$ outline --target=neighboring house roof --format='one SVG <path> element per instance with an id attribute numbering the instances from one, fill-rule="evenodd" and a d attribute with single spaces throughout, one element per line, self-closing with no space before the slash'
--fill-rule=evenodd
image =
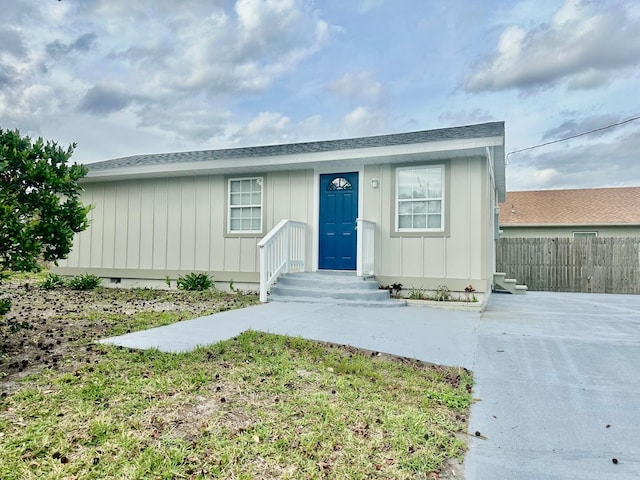
<path id="1" fill-rule="evenodd" d="M 640 224 L 640 187 L 621 187 L 617 188 L 605 188 L 527 191 L 507 192 L 505 202 L 500 204 L 499 223 L 501 227 L 584 225 L 607 225 Z"/>
<path id="2" fill-rule="evenodd" d="M 349 168 L 348 161 L 359 160 L 365 164 L 382 163 L 395 163 L 452 158 L 459 156 L 469 156 L 488 155 L 489 148 L 500 198 L 504 198 L 504 122 L 490 122 L 481 124 L 413 132 L 346 139 L 250 147 L 185 152 L 138 155 L 88 164 L 89 173 L 84 181 L 96 181 L 183 175 L 250 173 L 258 170 L 262 171 L 285 170 L 293 167 L 313 168 L 320 165 L 335 168 Z"/>

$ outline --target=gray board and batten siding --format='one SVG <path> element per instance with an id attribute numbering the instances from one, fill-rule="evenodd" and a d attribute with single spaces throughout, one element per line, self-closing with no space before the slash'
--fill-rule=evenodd
<path id="1" fill-rule="evenodd" d="M 322 173 L 358 171 L 360 184 L 360 216 L 376 223 L 375 261 L 377 278 L 384 284 L 398 282 L 419 288 L 434 288 L 443 283 L 458 291 L 470 283 L 480 292 L 489 288 L 494 270 L 494 206 L 504 195 L 504 123 L 494 122 L 480 125 L 352 139 L 256 147 L 134 156 L 89 164 L 90 172 L 84 183 L 83 201 L 92 205 L 90 229 L 77 235 L 70 257 L 59 262 L 58 273 L 70 275 L 88 271 L 106 278 L 132 278 L 161 280 L 194 271 L 210 272 L 218 281 L 255 284 L 258 280 L 259 258 L 257 243 L 284 217 L 306 223 L 308 269 L 315 268 L 311 261 L 317 255 L 318 179 Z M 403 165 L 444 165 L 446 172 L 445 231 L 435 234 L 403 234 L 395 231 L 394 194 L 397 167 Z M 260 177 L 263 187 L 262 231 L 251 234 L 231 234 L 227 232 L 227 189 L 229 178 Z M 378 179 L 379 188 L 372 188 L 372 179 Z"/>

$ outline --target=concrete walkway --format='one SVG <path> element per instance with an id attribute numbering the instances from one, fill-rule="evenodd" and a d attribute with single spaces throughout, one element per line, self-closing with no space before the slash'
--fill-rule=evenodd
<path id="1" fill-rule="evenodd" d="M 469 431 L 472 435 L 464 465 L 466 480 L 503 479 L 640 479 L 640 296 L 542 293 L 531 292 L 523 296 L 492 294 L 484 314 L 419 307 L 384 309 L 315 304 L 273 303 L 223 313 L 109 339 L 103 342 L 138 348 L 154 348 L 175 353 L 229 338 L 250 329 L 346 344 L 442 364 L 463 366 L 475 372 L 474 396 L 479 399 L 472 407 Z M 474 437 L 476 430 L 483 436 Z"/>
<path id="2" fill-rule="evenodd" d="M 441 364 L 462 366 L 471 369 L 473 364 L 479 313 L 423 307 L 385 308 L 351 307 L 342 305 L 274 302 L 237 310 L 233 310 L 170 325 L 110 338 L 102 341 L 133 348 L 156 348 L 165 352 L 178 352 L 191 350 L 200 345 L 206 345 L 233 337 L 248 329 L 350 345 L 367 349 L 425 360 Z"/>

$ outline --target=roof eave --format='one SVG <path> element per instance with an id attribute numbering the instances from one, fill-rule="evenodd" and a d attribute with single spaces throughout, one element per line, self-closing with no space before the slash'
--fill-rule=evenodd
<path id="1" fill-rule="evenodd" d="M 496 168 L 501 164 L 504 171 L 504 137 L 501 135 L 489 137 L 447 140 L 443 141 L 386 146 L 284 155 L 206 160 L 123 167 L 92 171 L 89 163 L 89 172 L 83 182 L 112 181 L 130 179 L 175 176 L 190 176 L 207 174 L 229 174 L 256 171 L 264 172 L 291 169 L 303 169 L 334 164 L 338 166 L 344 163 L 357 162 L 368 164 L 400 163 L 424 160 L 426 156 L 431 160 L 475 156 L 483 156 L 486 147 L 494 147 Z M 502 191 L 504 191 L 504 181 L 502 181 Z"/>

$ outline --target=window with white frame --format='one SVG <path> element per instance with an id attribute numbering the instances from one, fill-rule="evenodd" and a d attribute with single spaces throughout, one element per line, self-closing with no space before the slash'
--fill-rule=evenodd
<path id="1" fill-rule="evenodd" d="M 444 165 L 433 165 L 431 166 L 420 166 L 402 167 L 396 169 L 396 232 L 439 232 L 444 231 L 444 186 L 445 170 Z"/>
<path id="2" fill-rule="evenodd" d="M 262 189 L 263 179 L 260 177 L 228 179 L 228 233 L 258 233 L 262 232 Z"/>

